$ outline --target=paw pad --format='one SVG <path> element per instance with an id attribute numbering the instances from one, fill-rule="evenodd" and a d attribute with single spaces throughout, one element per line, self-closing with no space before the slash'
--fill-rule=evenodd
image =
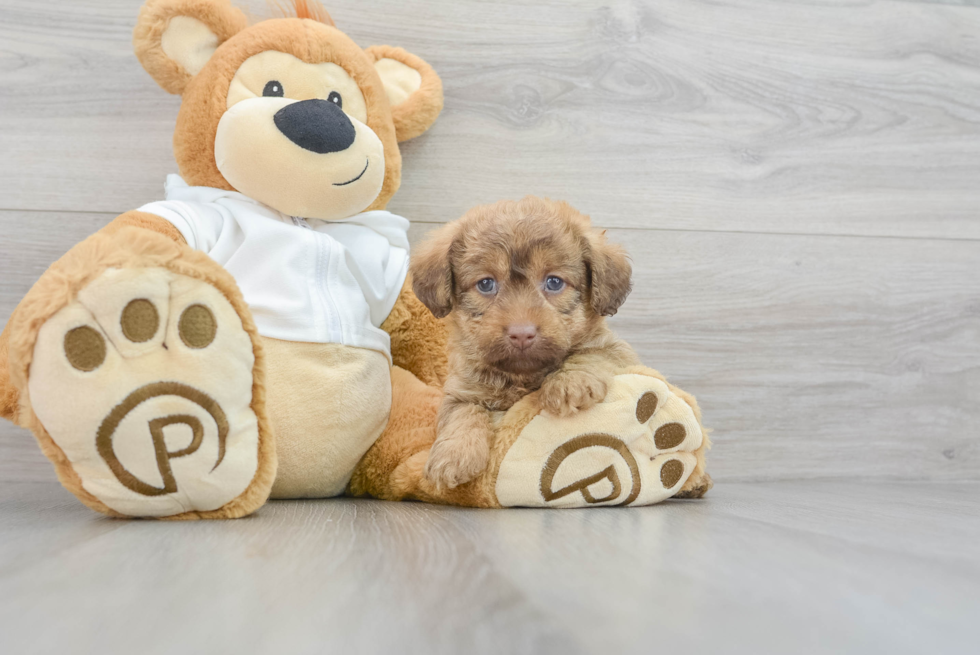
<path id="1" fill-rule="evenodd" d="M 178 330 L 181 340 L 190 348 L 199 349 L 207 347 L 214 339 L 217 331 L 217 324 L 211 311 L 203 305 L 196 304 L 184 309 L 178 324 Z"/>
<path id="2" fill-rule="evenodd" d="M 641 397 L 637 403 L 635 413 L 638 423 L 646 423 L 652 417 L 656 410 L 659 401 L 657 395 L 652 392 L 646 392 Z"/>
<path id="3" fill-rule="evenodd" d="M 616 504 L 624 506 L 634 501 L 640 493 L 641 480 L 637 461 L 623 442 L 609 435 L 591 434 L 570 440 L 554 451 L 543 468 L 540 480 L 540 490 L 543 498 L 548 502 L 579 492 L 587 504 L 596 504 L 619 499 L 622 493 L 622 484 L 615 466 L 611 465 L 599 472 L 567 485 L 557 490 L 553 489 L 555 477 L 563 463 L 572 455 L 584 449 L 596 447 L 609 449 L 617 453 L 629 469 L 631 488 L 624 500 Z M 611 487 L 606 495 L 596 498 L 589 489 L 605 480 Z"/>
<path id="4" fill-rule="evenodd" d="M 685 439 L 687 435 L 684 426 L 678 423 L 668 423 L 658 428 L 654 435 L 654 441 L 657 448 L 663 450 L 674 448 L 680 445 Z"/>
<path id="5" fill-rule="evenodd" d="M 141 404 L 156 398 L 171 396 L 183 399 L 204 410 L 217 428 L 217 458 L 212 471 L 220 465 L 225 456 L 227 438 L 229 427 L 226 414 L 214 399 L 193 387 L 175 382 L 158 382 L 139 388 L 131 393 L 119 404 L 115 406 L 99 427 L 96 436 L 96 448 L 119 482 L 132 491 L 145 496 L 157 496 L 176 492 L 178 488 L 170 460 L 194 454 L 200 447 L 204 436 L 204 426 L 199 418 L 190 414 L 175 414 L 151 419 L 147 421 L 156 461 L 156 469 L 163 483 L 159 488 L 144 481 L 127 469 L 115 452 L 113 438 L 121 423 Z M 164 429 L 174 425 L 184 425 L 190 428 L 192 436 L 190 443 L 186 447 L 168 452 Z"/>
<path id="6" fill-rule="evenodd" d="M 684 466 L 682 462 L 675 459 L 667 461 L 661 468 L 660 475 L 661 482 L 665 488 L 669 489 L 675 486 L 684 474 Z"/>
<path id="7" fill-rule="evenodd" d="M 570 417 L 561 418 L 542 413 L 534 417 L 507 452 L 499 468 L 495 488 L 499 504 L 506 506 L 579 507 L 596 505 L 611 506 L 646 505 L 659 502 L 677 493 L 698 463 L 695 453 L 702 443 L 701 429 L 692 408 L 660 379 L 640 374 L 624 374 L 615 377 L 604 400 L 593 408 Z"/>
<path id="8" fill-rule="evenodd" d="M 218 289 L 202 281 L 158 268 L 140 269 L 109 269 L 80 291 L 75 299 L 45 322 L 38 332 L 28 382 L 32 408 L 53 441 L 59 446 L 87 492 L 115 511 L 133 516 L 170 516 L 186 512 L 216 510 L 242 494 L 251 485 L 259 465 L 259 426 L 252 404 L 254 345 L 234 307 Z"/>
<path id="9" fill-rule="evenodd" d="M 106 343 L 101 334 L 91 327 L 87 326 L 81 326 L 71 330 L 66 333 L 63 346 L 69 363 L 76 369 L 85 372 L 93 371 L 102 364 L 106 356 Z"/>
<path id="10" fill-rule="evenodd" d="M 123 334 L 126 338 L 135 343 L 142 343 L 150 340 L 157 332 L 160 322 L 159 314 L 152 302 L 146 299 L 135 299 L 128 303 L 122 313 L 120 323 Z"/>

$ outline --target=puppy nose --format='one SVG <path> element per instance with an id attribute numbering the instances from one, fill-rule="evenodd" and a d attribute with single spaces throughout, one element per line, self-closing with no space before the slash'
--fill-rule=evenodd
<path id="1" fill-rule="evenodd" d="M 515 324 L 508 327 L 508 336 L 511 344 L 523 350 L 532 344 L 536 336 L 537 332 L 536 327 L 531 324 Z"/>

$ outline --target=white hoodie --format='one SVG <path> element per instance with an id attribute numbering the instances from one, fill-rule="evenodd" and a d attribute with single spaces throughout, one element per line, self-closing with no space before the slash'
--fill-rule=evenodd
<path id="1" fill-rule="evenodd" d="M 389 336 L 379 328 L 393 308 L 407 275 L 409 255 L 407 219 L 385 211 L 369 211 L 336 222 L 287 216 L 237 192 L 208 187 L 189 187 L 179 175 L 167 176 L 165 200 L 144 205 L 139 211 L 155 214 L 175 225 L 191 248 L 204 252 L 232 274 L 253 314 L 260 335 L 288 341 L 343 344 L 380 351 L 391 361 Z"/>

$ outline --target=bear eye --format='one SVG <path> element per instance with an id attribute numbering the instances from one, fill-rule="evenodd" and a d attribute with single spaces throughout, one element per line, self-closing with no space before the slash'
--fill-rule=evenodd
<path id="1" fill-rule="evenodd" d="M 341 95 L 337 91 L 332 91 L 328 96 L 327 100 L 335 104 L 342 109 L 343 103 Z"/>
<path id="2" fill-rule="evenodd" d="M 556 276 L 549 276 L 546 280 L 545 284 L 545 288 L 550 292 L 556 292 L 560 291 L 564 288 L 565 284 L 564 280 Z"/>
<path id="3" fill-rule="evenodd" d="M 283 97 L 284 93 L 283 88 L 280 82 L 276 80 L 268 81 L 263 90 L 263 97 Z"/>
<path id="4" fill-rule="evenodd" d="M 477 284 L 476 287 L 479 292 L 485 294 L 491 294 L 495 292 L 497 285 L 496 281 L 492 278 L 488 277 L 480 280 Z"/>

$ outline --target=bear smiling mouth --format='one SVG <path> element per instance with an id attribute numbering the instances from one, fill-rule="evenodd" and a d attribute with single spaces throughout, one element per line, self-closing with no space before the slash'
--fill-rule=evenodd
<path id="1" fill-rule="evenodd" d="M 348 185 L 360 179 L 364 175 L 368 168 L 370 160 L 367 157 L 364 169 L 354 178 L 348 181 L 341 183 L 333 183 L 334 186 L 343 186 Z"/>

